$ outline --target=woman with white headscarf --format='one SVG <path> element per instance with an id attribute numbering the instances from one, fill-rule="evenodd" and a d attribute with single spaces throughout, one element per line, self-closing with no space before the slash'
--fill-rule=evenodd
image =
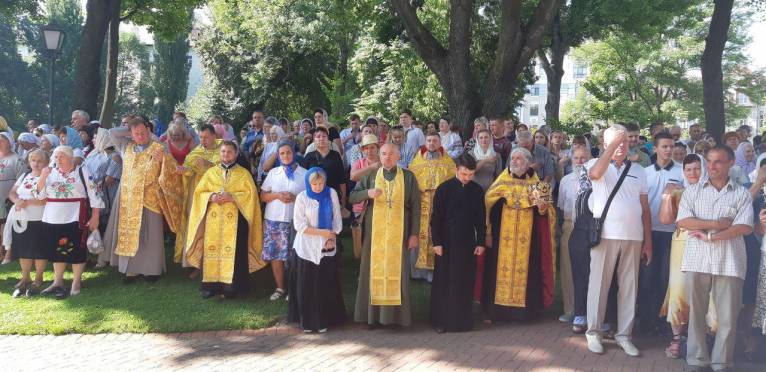
<path id="1" fill-rule="evenodd" d="M 257 170 L 257 180 L 259 185 L 266 176 L 271 167 L 266 168 L 265 166 L 267 162 L 272 156 L 276 156 L 278 143 L 287 136 L 283 129 L 278 125 L 272 125 L 268 133 L 268 136 L 264 136 L 264 150 L 261 156 Z M 271 165 L 273 167 L 273 161 Z"/>
<path id="2" fill-rule="evenodd" d="M 114 150 L 114 145 L 107 129 L 103 128 L 99 128 L 94 139 L 94 148 L 85 159 L 83 163 L 83 167 L 88 170 L 97 189 L 104 200 L 105 207 L 100 210 L 101 217 L 100 221 L 102 225 L 106 224 L 119 184 L 118 178 L 121 173 L 121 160 L 120 155 Z M 104 226 L 100 226 L 102 230 Z"/>
<path id="3" fill-rule="evenodd" d="M 480 129 L 476 135 L 476 143 L 469 153 L 474 157 L 477 162 L 476 171 L 474 181 L 480 185 L 485 192 L 502 171 L 502 161 L 500 157 L 494 150 L 493 142 L 491 133 L 486 129 Z"/>
<path id="4" fill-rule="evenodd" d="M 687 238 L 687 231 L 677 228 L 671 244 L 671 251 L 669 281 L 665 299 L 660 311 L 660 316 L 666 316 L 673 332 L 673 338 L 665 351 L 667 356 L 671 358 L 681 358 L 681 338 L 686 329 L 689 317 L 689 304 L 686 297 L 686 285 L 681 267 Z M 671 224 L 675 222 L 681 197 L 685 189 L 705 179 L 705 167 L 703 158 L 696 154 L 689 154 L 683 160 L 683 173 L 684 181 L 682 186 L 676 183 L 669 183 L 663 191 L 659 217 L 661 224 Z"/>
<path id="5" fill-rule="evenodd" d="M 59 139 L 55 134 L 45 133 L 40 139 L 40 149 L 46 151 L 49 157 L 52 155 L 52 151 L 59 145 Z"/>
<path id="6" fill-rule="evenodd" d="M 7 200 L 10 192 L 19 177 L 23 172 L 25 167 L 24 163 L 14 151 L 15 144 L 12 133 L 6 132 L 0 132 L 0 231 L 3 230 L 7 215 Z M 4 248 L 0 248 L 3 258 L 2 264 L 8 264 L 11 260 L 11 256 L 10 252 L 6 253 Z"/>
<path id="7" fill-rule="evenodd" d="M 743 142 L 739 144 L 739 145 L 735 153 L 735 165 L 740 167 L 743 176 L 747 177 L 748 176 L 757 169 L 756 157 L 755 150 L 752 144 L 748 142 Z M 743 186 L 749 187 L 749 184 L 745 183 L 744 182 Z"/>

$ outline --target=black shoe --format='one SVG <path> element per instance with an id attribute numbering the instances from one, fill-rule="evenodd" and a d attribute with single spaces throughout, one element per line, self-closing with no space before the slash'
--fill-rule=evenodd
<path id="1" fill-rule="evenodd" d="M 381 328 L 381 324 L 376 322 L 375 323 L 369 324 L 367 324 L 367 329 L 371 331 L 373 330 L 377 330 L 377 329 Z"/>
<path id="2" fill-rule="evenodd" d="M 207 299 L 211 298 L 215 296 L 215 293 L 211 291 L 201 291 L 201 296 L 203 299 Z"/>
<path id="3" fill-rule="evenodd" d="M 57 287 L 59 288 L 55 291 L 54 296 L 57 300 L 61 300 L 66 298 L 68 297 L 70 293 L 70 289 L 69 288 L 61 287 Z"/>
<path id="4" fill-rule="evenodd" d="M 155 283 L 159 280 L 160 280 L 161 275 L 147 275 L 143 277 L 147 282 L 151 283 Z"/>
<path id="5" fill-rule="evenodd" d="M 237 298 L 237 293 L 235 292 L 227 292 L 225 291 L 221 294 L 224 299 L 233 299 Z"/>
<path id="6" fill-rule="evenodd" d="M 26 293 L 27 287 L 28 286 L 24 285 L 17 288 L 15 289 L 12 295 L 12 298 L 17 298 L 21 297 Z"/>
<path id="7" fill-rule="evenodd" d="M 125 285 L 134 284 L 138 277 L 136 276 L 129 276 L 125 275 L 123 279 L 123 284 L 127 284 Z"/>

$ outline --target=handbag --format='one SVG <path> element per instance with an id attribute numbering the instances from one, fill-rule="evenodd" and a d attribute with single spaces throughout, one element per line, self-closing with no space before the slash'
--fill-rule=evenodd
<path id="1" fill-rule="evenodd" d="M 612 201 L 621 186 L 631 167 L 631 162 L 627 161 L 626 167 L 609 196 L 600 218 L 595 218 L 588 206 L 588 199 L 592 193 L 591 189 L 579 195 L 576 204 L 576 209 L 577 213 L 576 222 L 579 228 L 586 231 L 586 235 L 588 247 L 592 248 L 596 246 L 600 243 L 603 225 Z"/>

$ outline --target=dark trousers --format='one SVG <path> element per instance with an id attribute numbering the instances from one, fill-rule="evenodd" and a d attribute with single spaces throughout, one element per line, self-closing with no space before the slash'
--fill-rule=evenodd
<path id="1" fill-rule="evenodd" d="M 652 231 L 652 241 L 653 251 L 652 258 L 648 266 L 642 261 L 639 272 L 639 282 L 637 306 L 638 306 L 638 317 L 640 329 L 644 331 L 650 331 L 660 325 L 667 324 L 660 319 L 659 312 L 666 295 L 669 277 L 670 256 L 673 232 L 666 232 Z"/>
<path id="2" fill-rule="evenodd" d="M 590 249 L 587 244 L 586 231 L 577 228 L 576 223 L 569 241 L 569 252 L 572 268 L 572 273 L 574 292 L 574 316 L 586 316 L 587 310 L 587 297 L 590 268 Z"/>

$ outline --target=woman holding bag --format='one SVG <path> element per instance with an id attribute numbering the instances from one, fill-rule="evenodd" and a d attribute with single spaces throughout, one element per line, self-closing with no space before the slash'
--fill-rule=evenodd
<path id="1" fill-rule="evenodd" d="M 36 199 L 32 193 L 36 188 L 43 168 L 48 165 L 49 160 L 46 152 L 38 149 L 29 153 L 28 161 L 32 171 L 19 178 L 9 193 L 9 199 L 15 204 L 9 211 L 3 239 L 9 245 L 13 242 L 14 251 L 19 259 L 22 273 L 22 279 L 15 287 L 13 294 L 14 299 L 21 296 L 29 297 L 39 293 L 43 280 L 43 276 L 49 256 L 43 239 L 44 233 L 43 224 L 41 220 L 45 206 L 45 201 Z M 34 264 L 35 271 L 35 280 L 31 280 L 31 270 Z"/>
<path id="2" fill-rule="evenodd" d="M 80 293 L 82 276 L 87 258 L 86 240 L 89 232 L 98 229 L 100 209 L 104 207 L 104 202 L 97 193 L 89 172 L 82 167 L 75 166 L 73 159 L 73 149 L 67 145 L 55 148 L 53 155 L 55 168 L 47 167 L 43 169 L 33 194 L 39 200 L 47 200 L 42 217 L 45 248 L 49 250 L 50 258 L 53 263 L 55 276 L 53 284 L 43 291 L 44 294 L 52 294 L 59 299 Z M 64 274 L 67 264 L 71 264 L 74 276 L 71 290 L 64 288 Z"/>
<path id="3" fill-rule="evenodd" d="M 297 257 L 297 284 L 295 293 L 291 291 L 288 321 L 299 322 L 304 332 L 326 332 L 328 327 L 342 323 L 345 319 L 345 307 L 343 301 L 338 270 L 338 259 L 336 245 L 336 235 L 342 231 L 342 221 L 338 196 L 335 190 L 326 185 L 327 176 L 321 168 L 313 167 L 305 175 L 306 189 L 296 197 L 293 220 L 297 233 L 294 244 Z"/>

